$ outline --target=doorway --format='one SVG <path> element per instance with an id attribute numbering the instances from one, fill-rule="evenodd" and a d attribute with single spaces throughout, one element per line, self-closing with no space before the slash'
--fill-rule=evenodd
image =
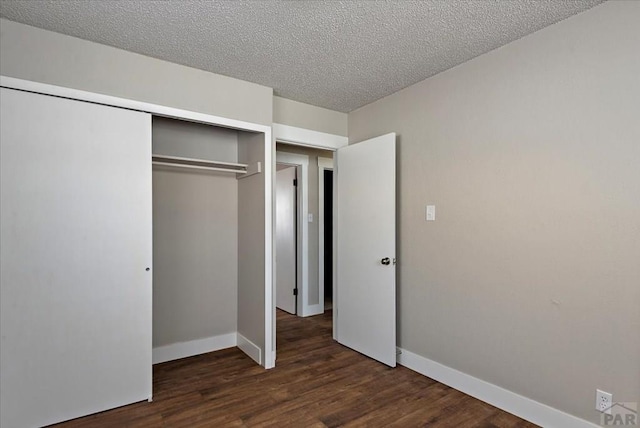
<path id="1" fill-rule="evenodd" d="M 320 157 L 318 160 L 318 181 L 319 215 L 318 223 L 319 235 L 319 254 L 318 261 L 319 283 L 325 311 L 333 309 L 333 180 L 334 176 L 333 171 L 333 159 Z"/>
<path id="2" fill-rule="evenodd" d="M 305 250 L 308 246 L 308 235 L 309 225 L 305 220 L 308 216 L 308 194 L 305 190 L 308 177 L 309 160 L 308 156 L 278 151 L 276 153 L 276 174 L 274 182 L 276 209 L 274 249 L 276 255 L 275 272 L 274 306 L 292 314 L 305 317 L 311 314 L 307 299 L 308 291 L 308 281 L 309 259 L 308 254 Z M 277 224 L 278 210 L 284 208 L 284 204 L 289 204 L 290 208 L 284 211 L 294 218 L 295 229 L 293 228 L 291 219 L 288 224 L 286 244 L 281 246 L 282 254 L 278 248 L 278 229 Z M 288 309 L 284 309 L 284 304 L 277 303 L 278 297 L 284 298 L 287 294 L 289 299 Z M 279 176 L 282 183 L 282 197 L 279 209 L 278 205 L 278 186 Z M 285 275 L 281 284 L 278 274 Z M 285 237 L 281 235 L 280 240 L 282 245 Z M 295 307 L 291 309 L 291 304 L 295 299 Z M 295 268 L 295 274 L 294 278 L 292 273 Z M 286 225 L 282 221 L 281 226 Z"/>
<path id="3" fill-rule="evenodd" d="M 324 277 L 324 309 L 328 310 L 332 309 L 333 291 L 333 265 L 331 261 L 333 257 L 333 171 L 331 170 L 325 170 L 323 175 L 324 187 L 324 212 L 324 230 L 323 232 L 325 245 L 323 251 L 324 258 L 327 262 L 323 265 Z"/>
<path id="4" fill-rule="evenodd" d="M 276 203 L 276 231 L 275 235 L 276 247 L 276 307 L 293 315 L 297 315 L 297 301 L 298 293 L 297 268 L 298 254 L 297 247 L 298 235 L 297 231 L 298 225 L 297 219 L 298 215 L 297 178 L 296 167 L 284 164 L 278 162 L 276 169 L 275 199 Z"/>
<path id="5" fill-rule="evenodd" d="M 396 134 L 391 133 L 350 145 L 347 138 L 274 123 L 273 128 L 277 154 L 282 143 L 294 145 L 298 153 L 306 150 L 329 149 L 331 157 L 338 151 L 332 185 L 334 189 L 333 210 L 340 213 L 333 216 L 333 248 L 332 296 L 333 338 L 339 342 L 392 367 L 396 366 L 395 316 L 396 312 L 395 285 L 395 184 Z M 322 274 L 323 280 L 318 282 L 318 290 L 322 287 L 320 298 L 320 313 L 324 312 L 324 263 L 323 268 L 317 270 L 317 279 Z M 272 333 L 274 348 L 276 344 L 276 326 L 274 321 Z M 366 297 L 376 305 L 362 304 L 362 296 Z M 324 258 L 324 249 L 316 256 Z M 324 233 L 315 235 L 324 240 Z M 316 171 L 315 179 L 321 178 Z M 309 222 L 313 221 L 310 210 Z M 358 342 L 357 337 L 365 338 Z M 307 249 L 313 251 L 313 245 Z"/>
<path id="6" fill-rule="evenodd" d="M 277 143 L 276 150 L 276 169 L 281 170 L 276 173 L 276 182 L 279 174 L 284 174 L 285 168 L 293 166 L 296 170 L 297 194 L 297 269 L 297 300 L 296 315 L 303 317 L 318 315 L 324 312 L 325 279 L 324 230 L 324 180 L 323 175 L 325 169 L 333 170 L 333 153 L 327 150 Z M 279 254 L 276 247 L 276 271 L 280 268 Z M 276 297 L 279 282 L 276 276 Z M 328 264 L 333 263 L 330 254 Z M 278 203 L 276 195 L 276 217 Z M 327 233 L 332 232 L 330 227 Z M 276 235 L 278 228 L 276 224 Z"/>
<path id="7" fill-rule="evenodd" d="M 285 328 L 287 323 L 281 325 L 277 322 L 285 319 L 314 317 L 314 321 L 301 321 L 311 325 L 328 316 L 331 324 L 332 315 L 331 308 L 324 308 L 324 285 L 324 264 L 320 267 L 320 260 L 324 260 L 324 247 L 320 247 L 320 243 L 325 241 L 323 234 L 319 229 L 324 222 L 325 215 L 323 211 L 324 198 L 320 190 L 324 188 L 324 182 L 320 168 L 332 168 L 332 151 L 296 146 L 277 142 L 276 148 L 276 171 L 274 184 L 275 196 L 275 245 L 274 250 L 276 255 L 275 272 L 275 321 L 274 326 L 275 336 Z M 295 205 L 297 209 L 296 248 L 296 281 L 297 292 L 295 313 L 277 300 L 288 298 L 293 301 L 293 282 L 281 280 L 283 275 L 292 276 L 292 269 L 284 269 L 292 264 L 293 256 L 291 251 L 287 254 L 281 250 L 284 222 L 278 222 L 278 217 L 282 217 L 284 204 L 290 203 L 283 200 L 284 195 L 291 195 L 293 188 L 290 184 L 295 177 L 296 183 L 295 191 L 297 198 Z M 293 241 L 289 239 L 286 244 L 290 248 Z M 278 195 L 278 187 L 286 189 Z M 331 234 L 331 226 L 326 232 Z M 329 265 L 332 259 L 329 255 Z"/>

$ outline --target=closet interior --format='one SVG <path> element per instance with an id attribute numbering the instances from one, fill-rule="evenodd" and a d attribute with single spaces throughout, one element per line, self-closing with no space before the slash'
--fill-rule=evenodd
<path id="1" fill-rule="evenodd" d="M 263 286 L 263 231 L 251 231 L 255 222 L 263 226 L 264 192 L 256 176 L 262 173 L 264 144 L 262 134 L 161 117 L 152 116 L 153 251 L 153 359 L 155 363 L 192 355 L 192 350 L 170 350 L 177 344 L 195 341 L 209 341 L 216 347 L 235 342 L 237 331 L 249 336 L 248 341 L 260 347 L 259 339 L 265 335 L 263 330 L 252 331 L 252 316 L 264 313 L 264 307 L 255 304 L 261 295 L 250 286 L 256 282 Z M 247 353 L 260 364 L 259 350 L 252 346 Z"/>

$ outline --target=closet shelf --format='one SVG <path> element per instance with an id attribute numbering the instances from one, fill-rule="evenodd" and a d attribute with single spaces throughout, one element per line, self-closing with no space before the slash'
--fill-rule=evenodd
<path id="1" fill-rule="evenodd" d="M 235 173 L 241 175 L 237 178 L 243 178 L 261 172 L 261 165 L 259 161 L 251 165 L 239 163 L 234 163 L 199 159 L 152 154 L 152 164 L 183 168 L 205 170 Z"/>

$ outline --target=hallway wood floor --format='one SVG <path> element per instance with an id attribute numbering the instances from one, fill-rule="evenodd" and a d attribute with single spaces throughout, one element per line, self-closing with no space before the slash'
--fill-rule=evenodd
<path id="1" fill-rule="evenodd" d="M 56 425 L 60 427 L 340 427 L 534 427 L 534 425 L 403 367 L 389 368 L 332 341 L 331 312 L 309 318 L 300 318 L 278 311 L 277 320 L 277 368 L 265 371 L 236 348 L 229 349 L 166 363 L 154 366 L 154 401 L 135 404 Z"/>

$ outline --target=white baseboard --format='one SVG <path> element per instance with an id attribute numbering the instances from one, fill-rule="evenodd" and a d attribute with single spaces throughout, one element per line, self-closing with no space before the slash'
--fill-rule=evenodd
<path id="1" fill-rule="evenodd" d="M 237 347 L 259 364 L 262 365 L 261 350 L 258 346 L 239 333 L 237 333 Z"/>
<path id="2" fill-rule="evenodd" d="M 302 316 L 305 317 L 318 315 L 323 313 L 324 311 L 324 305 L 322 304 L 317 304 L 315 305 L 308 305 L 306 309 L 306 310 Z"/>
<path id="3" fill-rule="evenodd" d="M 406 350 L 398 348 L 400 352 L 397 363 L 410 369 L 462 392 L 540 426 L 547 428 L 594 428 L 599 426 L 510 391 L 436 362 Z"/>
<path id="4" fill-rule="evenodd" d="M 172 344 L 153 348 L 152 355 L 152 363 L 156 364 L 210 352 L 224 349 L 236 346 L 236 333 L 231 333 L 227 334 L 215 336 L 206 338 Z"/>

